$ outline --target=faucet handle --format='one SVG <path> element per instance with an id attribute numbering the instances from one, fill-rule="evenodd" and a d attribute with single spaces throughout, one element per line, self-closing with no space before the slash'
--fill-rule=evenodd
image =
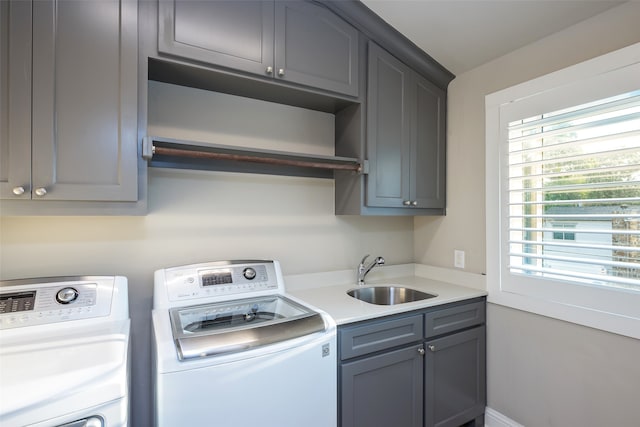
<path id="1" fill-rule="evenodd" d="M 368 255 L 365 255 L 362 259 L 360 263 L 360 265 L 363 265 L 365 261 L 370 255 L 371 254 L 366 254 Z"/>

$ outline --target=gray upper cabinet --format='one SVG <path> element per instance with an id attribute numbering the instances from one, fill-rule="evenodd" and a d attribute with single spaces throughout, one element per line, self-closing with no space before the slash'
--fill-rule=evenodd
<path id="1" fill-rule="evenodd" d="M 126 0 L 108 0 L 99 2 L 46 0 L 30 2 L 20 1 L 0 2 L 1 25 L 0 42 L 2 52 L 0 98 L 2 113 L 0 133 L 0 197 L 4 199 L 37 201 L 40 208 L 49 201 L 136 201 L 138 196 L 137 121 L 137 2 Z"/>
<path id="2" fill-rule="evenodd" d="M 446 93 L 416 73 L 400 61 L 373 42 L 369 42 L 368 52 L 367 131 L 367 155 L 370 165 L 367 179 L 366 204 L 370 207 L 424 209 L 445 208 L 445 132 L 446 120 L 445 111 Z"/>
<path id="3" fill-rule="evenodd" d="M 262 1 L 209 1 L 187 0 L 159 0 L 159 17 L 158 46 L 159 52 L 233 69 L 259 74 L 266 75 L 268 66 L 273 70 L 274 38 L 274 2 Z"/>
<path id="4" fill-rule="evenodd" d="M 159 6 L 158 46 L 159 52 L 204 63 L 355 97 L 358 95 L 358 31 L 326 8 L 309 2 L 293 1 L 216 1 L 206 2 L 194 0 L 161 0 Z"/>

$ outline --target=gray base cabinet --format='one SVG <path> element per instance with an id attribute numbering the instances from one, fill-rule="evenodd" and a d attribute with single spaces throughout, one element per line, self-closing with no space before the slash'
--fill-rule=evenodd
<path id="1" fill-rule="evenodd" d="M 293 1 L 229 1 L 161 0 L 159 4 L 158 46 L 161 53 L 288 82 L 356 97 L 358 93 L 358 31 L 326 8 L 309 2 Z"/>
<path id="2" fill-rule="evenodd" d="M 339 418 L 341 427 L 412 427 L 425 426 L 452 427 L 476 423 L 481 424 L 486 403 L 485 299 L 483 298 L 358 323 L 339 327 Z"/>
<path id="3" fill-rule="evenodd" d="M 1 49 L 0 78 L 0 104 L 2 108 L 0 127 L 0 199 L 31 203 L 35 210 L 45 209 L 48 201 L 101 201 L 134 202 L 138 200 L 137 113 L 137 67 L 138 61 L 137 2 L 112 0 L 98 2 L 42 0 L 32 1 L 0 1 L 0 43 Z M 10 207 L 9 202 L 3 202 L 3 208 Z"/>

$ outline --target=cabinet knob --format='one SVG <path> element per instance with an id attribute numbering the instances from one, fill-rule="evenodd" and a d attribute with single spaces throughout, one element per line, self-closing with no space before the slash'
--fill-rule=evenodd
<path id="1" fill-rule="evenodd" d="M 432 352 L 435 352 L 436 350 L 436 349 L 435 345 L 428 345 L 428 349 Z"/>
<path id="2" fill-rule="evenodd" d="M 411 206 L 417 206 L 418 202 L 417 204 L 417 201 L 411 201 Z"/>
<path id="3" fill-rule="evenodd" d="M 47 190 L 43 187 L 39 187 L 34 190 L 34 192 L 37 196 L 42 197 L 46 195 L 47 194 Z"/>
<path id="4" fill-rule="evenodd" d="M 419 350 L 418 351 L 419 355 L 420 355 L 424 356 L 425 354 L 425 349 L 421 347 L 417 349 Z"/>
<path id="5" fill-rule="evenodd" d="M 268 66 L 265 71 L 267 72 L 265 73 L 271 75 L 273 72 L 273 68 L 272 66 Z"/>
<path id="6" fill-rule="evenodd" d="M 278 75 L 279 77 L 283 77 L 285 74 L 285 70 L 282 68 L 281 67 L 278 71 Z"/>
<path id="7" fill-rule="evenodd" d="M 405 206 L 409 206 L 411 205 L 411 201 L 407 200 L 405 200 L 404 202 L 403 200 L 403 205 Z"/>
<path id="8" fill-rule="evenodd" d="M 23 195 L 25 191 L 24 187 L 20 186 L 16 187 L 15 186 L 12 190 L 12 193 L 17 196 Z"/>

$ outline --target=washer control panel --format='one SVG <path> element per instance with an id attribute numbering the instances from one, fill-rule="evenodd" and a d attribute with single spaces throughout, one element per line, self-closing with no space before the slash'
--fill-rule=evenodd
<path id="1" fill-rule="evenodd" d="M 164 281 L 169 301 L 176 301 L 206 298 L 216 298 L 242 294 L 246 295 L 264 291 L 277 291 L 280 286 L 273 262 L 264 262 L 240 263 L 228 262 L 222 263 L 218 262 L 171 268 L 164 270 Z"/>
<path id="2" fill-rule="evenodd" d="M 22 281 L 10 282 L 2 282 L 0 289 L 0 329 L 5 329 L 74 320 L 105 316 L 109 315 L 112 288 L 101 286 L 99 282 L 83 281 L 52 283 L 26 283 Z M 99 299 L 102 303 L 98 304 Z"/>

